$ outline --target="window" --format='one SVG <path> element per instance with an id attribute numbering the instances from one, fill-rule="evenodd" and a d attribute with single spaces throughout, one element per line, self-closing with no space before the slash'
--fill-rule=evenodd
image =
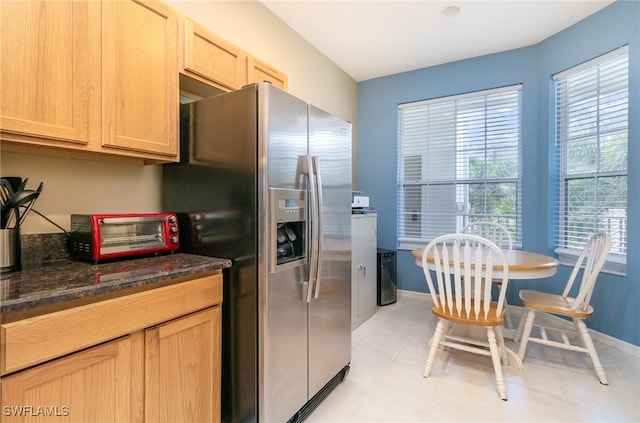
<path id="1" fill-rule="evenodd" d="M 611 235 L 612 241 L 609 257 L 605 270 L 614 273 L 624 273 L 627 248 L 627 185 L 628 117 L 628 47 L 623 47 L 588 62 L 555 75 L 556 141 L 559 151 L 559 201 L 557 245 L 561 263 L 572 264 L 589 236 L 598 230 L 605 230 Z"/>
<path id="2" fill-rule="evenodd" d="M 508 227 L 516 244 L 521 244 L 521 84 L 502 88 L 398 105 L 398 247 L 408 249 L 423 245 L 439 235 L 460 231 L 467 223 L 475 221 L 494 221 Z"/>

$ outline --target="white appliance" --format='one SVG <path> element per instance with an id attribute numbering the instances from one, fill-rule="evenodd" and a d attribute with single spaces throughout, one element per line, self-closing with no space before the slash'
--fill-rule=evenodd
<path id="1" fill-rule="evenodd" d="M 360 192 L 356 191 L 352 192 L 352 202 L 351 207 L 354 208 L 368 208 L 369 206 L 369 197 L 364 195 Z"/>
<path id="2" fill-rule="evenodd" d="M 351 206 L 351 125 L 268 84 L 252 84 L 239 90 L 184 105 L 181 111 L 181 164 L 165 165 L 163 169 L 163 209 L 178 212 L 181 229 L 181 251 L 230 258 L 234 266 L 225 274 L 223 304 L 223 337 L 222 420 L 232 422 L 282 422 L 303 420 L 348 372 L 351 356 Z"/>

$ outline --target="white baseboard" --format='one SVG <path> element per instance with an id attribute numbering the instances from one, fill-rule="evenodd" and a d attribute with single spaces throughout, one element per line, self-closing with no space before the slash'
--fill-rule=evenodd
<path id="1" fill-rule="evenodd" d="M 594 330 L 589 328 L 589 331 L 593 340 L 634 356 L 640 358 L 640 347 L 611 336 Z M 430 293 L 418 292 L 398 289 L 398 298 L 406 297 L 421 298 L 431 301 Z M 549 315 L 548 318 L 553 319 L 553 323 L 559 327 L 566 327 L 570 330 L 574 326 L 568 321 L 559 317 Z M 509 308 L 513 316 L 519 318 L 522 313 L 523 307 L 519 306 L 509 305 Z"/>
<path id="2" fill-rule="evenodd" d="M 397 291 L 398 297 L 402 297 L 403 296 L 408 297 L 419 298 L 423 298 L 428 300 L 431 301 L 431 297 L 429 293 L 423 292 L 419 292 L 406 290 L 398 289 Z"/>

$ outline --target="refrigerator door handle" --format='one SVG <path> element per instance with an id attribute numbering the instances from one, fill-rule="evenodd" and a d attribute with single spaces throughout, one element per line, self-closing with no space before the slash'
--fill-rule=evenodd
<path id="1" fill-rule="evenodd" d="M 317 274 L 318 261 L 317 244 L 316 240 L 317 236 L 317 196 L 314 169 L 311 155 L 305 155 L 305 165 L 308 178 L 309 202 L 310 202 L 308 227 L 309 239 L 309 268 L 308 281 L 309 285 L 306 302 L 311 302 L 314 289 L 312 288 L 315 284 L 314 278 Z"/>
<path id="2" fill-rule="evenodd" d="M 317 260 L 315 280 L 316 280 L 314 290 L 314 298 L 319 298 L 321 275 L 323 256 L 323 218 L 322 214 L 323 210 L 323 205 L 322 182 L 318 156 L 313 156 L 312 159 L 315 176 L 317 202 L 316 200 L 317 231 L 316 239 L 317 247 Z"/>

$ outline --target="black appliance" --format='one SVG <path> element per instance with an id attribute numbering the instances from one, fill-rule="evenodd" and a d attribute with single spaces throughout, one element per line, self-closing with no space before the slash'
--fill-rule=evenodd
<path id="1" fill-rule="evenodd" d="M 397 278 L 396 255 L 396 251 L 377 248 L 377 305 L 383 306 L 397 302 Z"/>

